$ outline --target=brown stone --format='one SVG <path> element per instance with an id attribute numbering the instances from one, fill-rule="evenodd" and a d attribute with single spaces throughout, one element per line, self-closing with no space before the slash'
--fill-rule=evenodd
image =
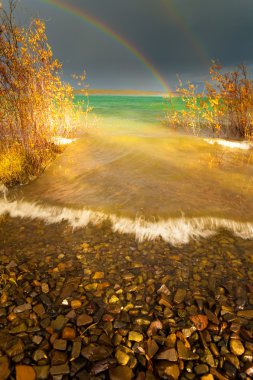
<path id="1" fill-rule="evenodd" d="M 9 362 L 8 357 L 4 356 L 0 357 L 0 380 L 4 380 L 8 379 L 9 375 L 10 375 Z"/>
<path id="2" fill-rule="evenodd" d="M 82 302 L 79 300 L 72 300 L 71 303 L 71 308 L 73 309 L 77 309 L 81 307 L 82 306 Z"/>
<path id="3" fill-rule="evenodd" d="M 167 360 L 172 362 L 176 362 L 178 360 L 178 356 L 177 352 L 175 348 L 167 348 L 169 349 L 164 349 L 158 353 L 158 355 L 156 357 L 157 359 L 162 360 Z"/>
<path id="4" fill-rule="evenodd" d="M 54 366 L 52 366 L 50 370 L 50 374 L 53 376 L 60 375 L 66 375 L 70 373 L 69 366 L 67 363 L 65 364 Z"/>
<path id="5" fill-rule="evenodd" d="M 52 352 L 51 359 L 51 364 L 54 365 L 60 365 L 66 363 L 68 357 L 66 352 L 57 350 L 53 350 Z"/>
<path id="6" fill-rule="evenodd" d="M 16 365 L 16 380 L 35 380 L 36 378 L 36 373 L 33 367 L 26 365 Z"/>
<path id="7" fill-rule="evenodd" d="M 239 316 L 237 317 L 242 317 L 248 319 L 253 319 L 253 309 L 249 310 L 246 310 L 238 311 L 237 315 Z"/>
<path id="8" fill-rule="evenodd" d="M 206 315 L 199 314 L 197 315 L 190 316 L 190 319 L 194 324 L 197 330 L 201 331 L 205 330 L 208 324 L 208 319 Z"/>
<path id="9" fill-rule="evenodd" d="M 44 313 L 45 315 L 45 309 L 43 305 L 44 304 L 38 304 L 34 306 L 33 309 L 33 310 L 37 315 L 42 316 Z"/>
<path id="10" fill-rule="evenodd" d="M 109 374 L 110 380 L 131 380 L 133 376 L 133 372 L 132 371 L 129 367 L 125 366 L 120 366 L 113 368 L 109 369 Z"/>
<path id="11" fill-rule="evenodd" d="M 178 288 L 174 297 L 174 303 L 179 304 L 183 302 L 185 298 L 187 293 L 185 289 L 183 289 L 179 288 L 179 290 Z"/>
<path id="12" fill-rule="evenodd" d="M 93 318 L 90 316 L 86 314 L 81 314 L 81 315 L 77 317 L 77 326 L 85 326 L 91 324 L 93 322 Z"/>
<path id="13" fill-rule="evenodd" d="M 62 332 L 62 339 L 70 340 L 74 340 L 76 336 L 76 332 L 74 328 L 66 326 L 66 328 L 65 326 Z"/>

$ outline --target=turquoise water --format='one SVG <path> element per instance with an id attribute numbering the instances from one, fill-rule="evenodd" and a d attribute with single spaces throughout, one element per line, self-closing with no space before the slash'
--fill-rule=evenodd
<path id="1" fill-rule="evenodd" d="M 175 109 L 182 109 L 184 106 L 182 99 L 178 97 L 173 98 L 169 101 L 161 96 L 125 96 L 103 95 L 93 95 L 89 97 L 90 106 L 94 108 L 94 112 L 99 116 L 112 117 L 141 121 L 156 123 L 165 119 L 166 113 L 168 110 Z M 78 102 L 83 101 L 85 105 L 87 102 L 87 98 L 81 95 L 75 96 L 75 101 Z"/>

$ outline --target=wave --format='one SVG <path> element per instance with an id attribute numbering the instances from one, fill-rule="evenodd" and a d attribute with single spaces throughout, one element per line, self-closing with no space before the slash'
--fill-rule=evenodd
<path id="1" fill-rule="evenodd" d="M 138 218 L 134 219 L 119 217 L 113 214 L 108 215 L 102 212 L 93 211 L 88 209 L 81 209 L 77 210 L 72 208 L 53 206 L 46 206 L 24 201 L 9 201 L 2 199 L 0 202 L 0 215 L 8 214 L 13 218 L 24 218 L 39 219 L 48 224 L 60 223 L 64 221 L 69 223 L 74 228 L 82 228 L 86 226 L 90 223 L 94 225 L 99 225 L 108 220 L 111 224 L 113 232 L 133 234 L 138 241 L 153 240 L 160 238 L 173 245 L 186 244 L 192 239 L 197 239 L 201 237 L 206 238 L 216 234 L 221 229 L 225 229 L 231 232 L 235 235 L 244 239 L 249 239 L 253 238 L 253 223 L 239 222 L 227 219 L 208 217 L 186 218 L 187 217 L 173 218 L 153 222 Z"/>
<path id="2" fill-rule="evenodd" d="M 246 141 L 231 141 L 223 139 L 215 138 L 217 139 L 204 139 L 204 141 L 211 145 L 216 144 L 226 147 L 234 149 L 239 149 L 248 150 L 253 148 L 252 144 Z"/>

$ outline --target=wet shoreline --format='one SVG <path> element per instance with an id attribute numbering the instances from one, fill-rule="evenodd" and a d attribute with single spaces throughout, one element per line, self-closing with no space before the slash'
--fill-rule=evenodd
<path id="1" fill-rule="evenodd" d="M 0 253 L 1 288 L 0 311 L 0 373 L 10 373 L 13 378 L 17 372 L 21 379 L 131 379 L 250 379 L 253 375 L 253 267 L 252 257 L 253 241 L 236 238 L 224 230 L 217 235 L 208 239 L 193 240 L 187 245 L 174 247 L 160 239 L 153 241 L 137 242 L 134 236 L 112 233 L 109 223 L 73 230 L 67 223 L 44 225 L 44 221 L 4 217 L 0 225 L 1 248 Z M 25 370 L 26 377 L 22 377 Z"/>

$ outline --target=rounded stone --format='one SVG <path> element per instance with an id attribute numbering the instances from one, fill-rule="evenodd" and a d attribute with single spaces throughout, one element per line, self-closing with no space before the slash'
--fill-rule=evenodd
<path id="1" fill-rule="evenodd" d="M 125 366 L 117 366 L 119 367 L 112 368 L 109 370 L 109 374 L 110 380 L 131 380 L 133 376 L 133 372 L 132 371 L 129 367 Z"/>
<path id="2" fill-rule="evenodd" d="M 9 362 L 8 358 L 5 356 L 1 357 L 0 358 L 0 380 L 4 380 L 8 379 L 9 375 L 10 375 Z"/>
<path id="3" fill-rule="evenodd" d="M 230 349 L 233 354 L 237 356 L 239 356 L 243 354 L 245 350 L 243 345 L 241 341 L 237 339 L 231 339 L 230 342 Z"/>
<path id="4" fill-rule="evenodd" d="M 36 373 L 33 367 L 25 365 L 17 365 L 16 368 L 16 380 L 35 380 L 36 378 Z"/>

